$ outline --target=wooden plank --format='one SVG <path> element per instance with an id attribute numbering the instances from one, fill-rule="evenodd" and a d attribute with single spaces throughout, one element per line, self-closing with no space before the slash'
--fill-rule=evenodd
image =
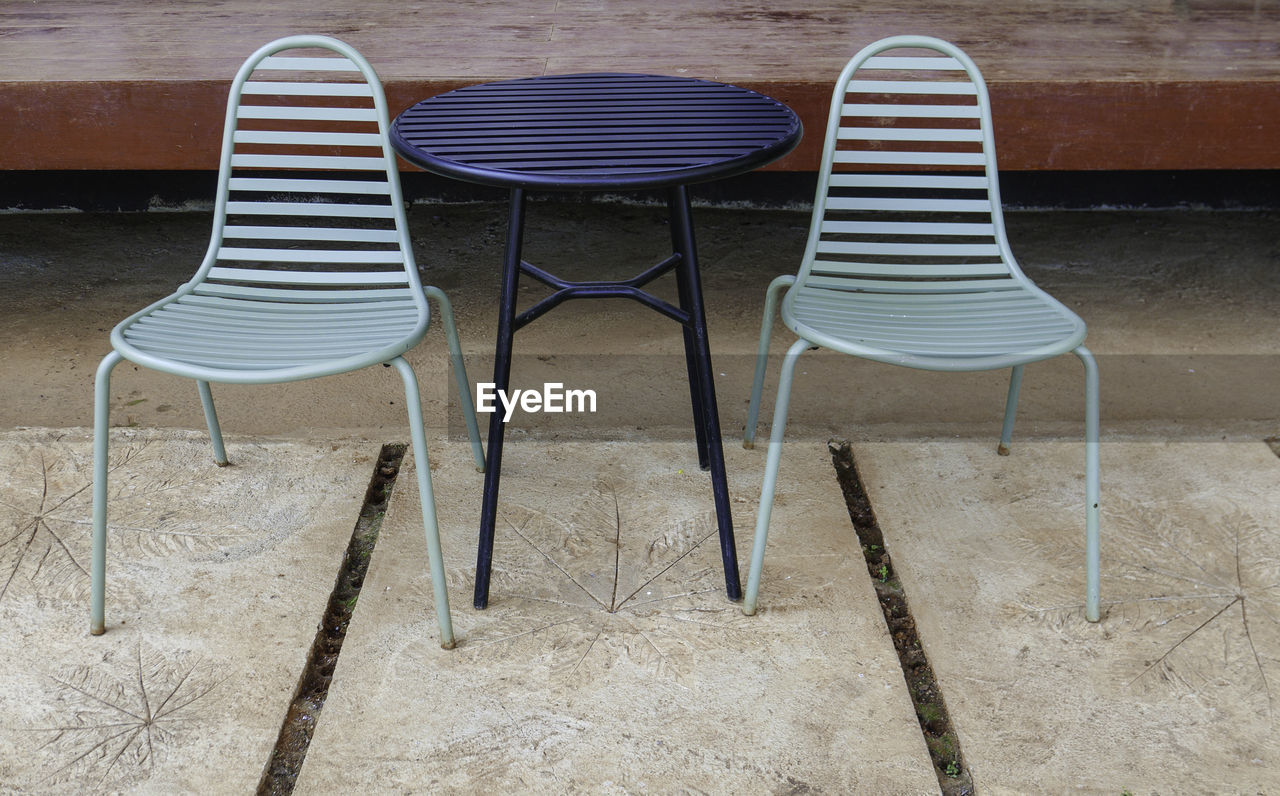
<path id="1" fill-rule="evenodd" d="M 1276 169 L 1280 168 L 1280 83 L 1176 82 L 1081 82 L 1052 84 L 1006 83 L 991 91 L 1000 168 L 1030 170 L 1085 170 Z"/>
<path id="2" fill-rule="evenodd" d="M 961 45 L 981 65 L 989 80 L 1157 79 L 1161 80 L 1276 79 L 1280 74 L 1280 15 L 1273 0 L 1210 0 L 1189 4 L 1149 0 L 1067 0 L 1050 4 L 956 0 L 943 6 L 928 0 L 903 0 L 888 7 L 828 1 L 768 8 L 747 1 L 673 0 L 642 4 L 603 4 L 595 0 L 540 0 L 516 4 L 487 0 L 463 4 L 424 0 L 410 13 L 402 4 L 367 4 L 358 8 L 340 0 L 263 4 L 246 0 L 209 0 L 194 5 L 115 0 L 108 15 L 99 3 L 46 0 L 38 3 L 0 3 L 0 82 L 31 80 L 219 79 L 262 41 L 303 30 L 326 31 L 352 43 L 374 62 L 385 79 L 435 76 L 459 59 L 499 61 L 516 57 L 553 64 L 591 61 L 596 69 L 610 68 L 614 59 L 643 60 L 654 71 L 673 72 L 707 65 L 726 79 L 830 80 L 858 48 L 882 36 L 905 32 L 940 36 Z"/>
<path id="3" fill-rule="evenodd" d="M 1067 0 L 1050 4 L 981 0 L 904 0 L 889 7 L 828 0 L 767 6 L 747 0 L 663 0 L 642 4 L 603 4 L 595 0 L 534 0 L 520 4 L 483 0 L 466 4 L 421 0 L 411 13 L 401 4 L 354 5 L 336 0 L 276 3 L 224 0 L 179 4 L 116 0 L 106 15 L 100 3 L 83 0 L 0 3 L 0 138 L 0 169 L 215 169 L 227 84 L 244 57 L 264 41 L 301 30 L 324 30 L 348 41 L 370 59 L 386 84 L 393 114 L 424 97 L 482 80 L 587 71 L 624 71 L 672 74 L 732 82 L 775 97 L 797 110 L 809 132 L 797 151 L 771 168 L 806 171 L 816 167 L 832 84 L 848 56 L 877 38 L 906 31 L 939 36 L 962 46 L 981 67 L 991 89 L 1002 169 L 1280 169 L 1280 11 L 1275 0 L 1210 0 L 1187 5 L 1156 0 Z"/>
<path id="4" fill-rule="evenodd" d="M 0 170 L 217 170 L 229 80 L 216 81 L 72 82 L 35 82 L 0 84 L 0 106 L 11 110 L 7 121 L 0 124 Z M 423 97 L 464 86 L 472 81 L 454 79 L 446 82 L 387 85 L 388 105 L 395 114 Z"/>
<path id="5" fill-rule="evenodd" d="M 991 86 L 999 167 L 1011 170 L 1280 169 L 1280 149 L 1272 143 L 1280 138 L 1280 84 L 1083 82 L 1077 83 L 1014 83 Z M 0 128 L 0 169 L 216 169 L 227 84 L 214 82 L 168 83 L 155 81 L 140 84 L 38 83 L 0 85 L 0 104 L 14 111 Z M 798 111 L 807 135 L 793 153 L 769 168 L 779 170 L 814 170 L 819 159 L 830 89 L 820 84 L 744 83 L 740 84 L 774 97 Z M 395 113 L 422 98 L 465 85 L 467 81 L 389 83 L 388 102 Z"/>

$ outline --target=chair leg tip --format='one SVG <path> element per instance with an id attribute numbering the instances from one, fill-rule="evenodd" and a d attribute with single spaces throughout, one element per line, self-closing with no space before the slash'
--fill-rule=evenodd
<path id="1" fill-rule="evenodd" d="M 1001 456 L 1009 456 L 1011 452 L 1009 446 L 1004 443 L 1000 443 L 997 448 L 997 454 Z"/>
<path id="2" fill-rule="evenodd" d="M 450 638 L 449 640 L 441 642 L 441 648 L 447 650 L 451 650 L 456 648 L 456 640 Z"/>
<path id="3" fill-rule="evenodd" d="M 105 634 L 105 624 L 92 624 L 90 630 L 90 634 L 94 636 L 99 636 Z"/>
<path id="4" fill-rule="evenodd" d="M 482 474 L 486 472 L 486 470 L 485 466 L 481 465 L 476 467 L 476 472 L 478 473 L 482 473 Z"/>
<path id="5" fill-rule="evenodd" d="M 749 450 L 754 450 L 755 446 L 753 440 L 743 440 L 743 448 Z"/>
<path id="6" fill-rule="evenodd" d="M 231 462 L 227 459 L 219 460 L 215 459 L 215 465 L 221 468 L 230 466 Z"/>
<path id="7" fill-rule="evenodd" d="M 756 615 L 757 609 L 756 604 L 748 605 L 744 603 L 741 608 L 742 613 L 747 616 L 752 616 Z"/>

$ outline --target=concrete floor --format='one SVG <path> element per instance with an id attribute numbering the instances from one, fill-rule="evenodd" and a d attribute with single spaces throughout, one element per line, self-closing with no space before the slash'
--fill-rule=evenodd
<path id="1" fill-rule="evenodd" d="M 1083 622 L 1082 373 L 1072 357 L 1028 367 L 1013 456 L 994 456 L 1006 374 L 937 376 L 813 353 L 800 366 L 758 616 L 743 618 L 718 589 L 709 486 L 694 457 L 678 329 L 630 303 L 570 303 L 517 338 L 516 386 L 554 381 L 599 391 L 596 415 L 516 417 L 509 436 L 491 608 L 477 613 L 469 604 L 481 478 L 469 464 L 438 331 L 409 356 L 421 377 L 459 649 L 437 647 L 414 479 L 402 473 L 299 785 L 302 792 L 480 790 L 933 792 L 938 786 L 823 443 L 832 435 L 850 439 L 979 792 L 1267 792 L 1280 771 L 1275 700 L 1280 697 L 1280 460 L 1262 440 L 1280 433 L 1279 214 L 1095 211 L 1010 214 L 1012 245 L 1030 276 L 1087 320 L 1103 386 L 1103 622 Z M 244 792 L 256 787 L 293 691 L 381 443 L 407 439 L 398 382 L 382 368 L 293 386 L 217 389 L 234 468 L 209 463 L 196 391 L 185 381 L 121 366 L 112 388 L 114 477 L 106 637 L 87 636 L 88 426 L 93 372 L 114 322 L 187 278 L 206 245 L 208 215 L 197 213 L 0 215 L 0 469 L 0 624 L 0 789 L 22 792 Z M 796 269 L 808 217 L 802 212 L 704 208 L 696 211 L 740 557 L 745 565 L 765 452 L 738 447 L 764 289 L 774 275 Z M 416 205 L 410 214 L 425 278 L 452 296 L 473 381 L 486 380 L 504 219 L 501 205 Z M 630 275 L 660 255 L 667 235 L 660 207 L 543 203 L 530 213 L 528 260 L 574 274 Z M 792 342 L 780 329 L 775 355 Z"/>

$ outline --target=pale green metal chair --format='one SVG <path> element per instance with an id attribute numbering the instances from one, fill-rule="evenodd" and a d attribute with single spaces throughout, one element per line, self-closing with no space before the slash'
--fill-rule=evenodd
<path id="1" fill-rule="evenodd" d="M 1082 345 L 1087 329 L 1081 319 L 1030 281 L 1021 271 L 1009 247 L 1002 217 L 988 91 L 976 65 L 957 46 L 934 38 L 899 35 L 863 48 L 846 66 L 835 86 L 807 247 L 798 275 L 777 277 L 768 288 L 744 444 L 752 448 L 775 309 L 798 338 L 783 359 L 743 611 L 755 612 L 793 375 L 799 354 L 809 348 L 822 347 L 872 360 L 934 371 L 977 371 L 1012 368 L 999 453 L 1008 455 L 1023 366 L 1071 351 L 1085 367 L 1086 475 L 1086 616 L 1091 622 L 1099 619 L 1099 552 L 1098 371 L 1093 355 Z"/>
<path id="2" fill-rule="evenodd" d="M 348 44 L 323 36 L 292 36 L 268 43 L 248 58 L 233 81 L 228 102 L 210 247 L 194 277 L 174 293 L 122 321 L 110 334 L 113 349 L 98 367 L 95 390 L 91 634 L 105 632 L 104 614 L 109 390 L 111 371 L 122 359 L 197 381 L 217 465 L 228 464 L 209 383 L 262 384 L 305 380 L 382 364 L 394 367 L 403 379 L 441 644 L 450 649 L 454 644 L 417 381 L 403 354 L 424 338 L 429 322 L 428 296 L 439 305 L 477 468 L 483 469 L 484 459 L 450 304 L 441 290 L 421 284 L 411 247 L 395 158 L 387 137 L 388 112 L 381 84 L 369 63 Z"/>

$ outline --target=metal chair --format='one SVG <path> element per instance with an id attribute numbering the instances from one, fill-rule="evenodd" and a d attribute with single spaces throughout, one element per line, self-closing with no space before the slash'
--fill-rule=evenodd
<path id="1" fill-rule="evenodd" d="M 436 301 L 441 313 L 477 467 L 483 469 L 483 455 L 450 304 L 441 290 L 421 284 L 411 249 L 396 162 L 387 138 L 388 114 L 381 84 L 369 63 L 346 43 L 322 36 L 292 36 L 269 43 L 250 56 L 234 79 L 228 100 L 211 243 L 195 276 L 172 294 L 122 321 L 110 334 L 112 349 L 98 368 L 95 389 L 91 634 L 105 632 L 104 614 L 109 386 L 112 370 L 122 359 L 197 381 L 217 464 L 228 464 L 209 383 L 266 384 L 317 378 L 384 363 L 397 369 L 404 383 L 441 643 L 447 649 L 454 645 L 417 381 L 403 354 L 423 339 L 429 324 L 428 296 Z"/>
<path id="2" fill-rule="evenodd" d="M 1087 331 L 1082 320 L 1031 282 L 1021 271 L 1009 247 L 1002 217 L 988 94 L 978 68 L 957 46 L 934 38 L 899 35 L 863 48 L 846 66 L 835 86 L 807 247 L 798 275 L 777 277 L 768 288 L 744 445 L 752 447 L 775 308 L 798 339 L 784 356 L 743 610 L 751 615 L 755 610 L 793 376 L 799 354 L 810 347 L 822 347 L 881 362 L 935 371 L 978 371 L 1012 367 L 999 453 L 1008 454 L 1023 366 L 1071 351 L 1084 363 L 1086 402 L 1086 616 L 1091 622 L 1099 619 L 1099 559 L 1098 370 L 1092 354 L 1082 344 Z"/>

